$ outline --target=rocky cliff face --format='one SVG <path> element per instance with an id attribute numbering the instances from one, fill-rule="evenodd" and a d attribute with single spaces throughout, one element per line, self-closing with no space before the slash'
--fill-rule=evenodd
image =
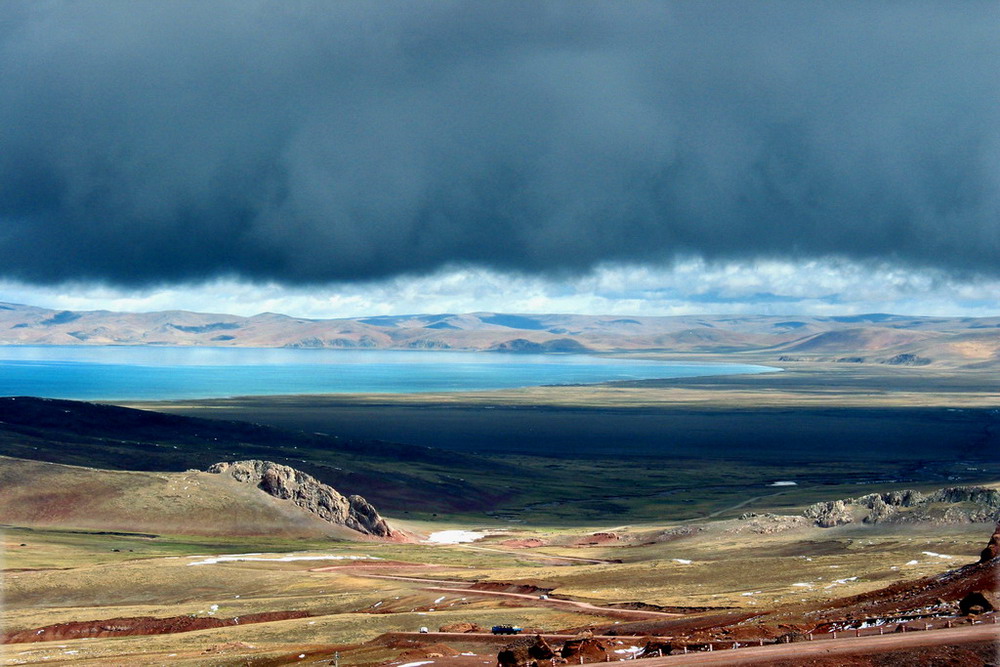
<path id="1" fill-rule="evenodd" d="M 291 500 L 294 504 L 334 524 L 345 526 L 362 533 L 379 537 L 391 537 L 393 532 L 371 504 L 359 495 L 344 496 L 331 487 L 311 476 L 288 466 L 260 460 L 241 461 L 216 463 L 208 468 L 208 472 L 218 474 L 228 474 L 240 482 L 253 485 L 276 498 Z"/>

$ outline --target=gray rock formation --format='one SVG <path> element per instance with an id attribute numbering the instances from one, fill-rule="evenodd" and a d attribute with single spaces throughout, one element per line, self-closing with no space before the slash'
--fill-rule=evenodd
<path id="1" fill-rule="evenodd" d="M 391 537 L 393 532 L 371 504 L 359 495 L 344 496 L 331 487 L 311 476 L 288 466 L 260 460 L 241 461 L 216 463 L 208 468 L 208 472 L 218 474 L 228 474 L 238 481 L 253 485 L 274 497 L 290 500 L 296 505 L 333 524 L 344 526 L 365 534 L 381 537 Z"/>
<path id="2" fill-rule="evenodd" d="M 852 522 L 856 513 L 864 523 L 875 524 L 883 522 L 931 522 L 954 523 L 1000 521 L 1000 491 L 986 487 L 972 486 L 960 486 L 940 489 L 927 494 L 912 490 L 902 490 L 879 494 L 875 493 L 855 498 L 817 503 L 806 509 L 802 514 L 820 527 L 829 527 Z"/>
<path id="3" fill-rule="evenodd" d="M 834 501 L 816 503 L 805 510 L 803 514 L 806 518 L 813 519 L 816 525 L 822 527 L 832 527 L 854 522 L 853 514 L 843 499 Z"/>

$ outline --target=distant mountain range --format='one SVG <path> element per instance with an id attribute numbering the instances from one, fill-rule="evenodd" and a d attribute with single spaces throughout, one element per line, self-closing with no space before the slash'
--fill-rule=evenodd
<path id="1" fill-rule="evenodd" d="M 401 315 L 334 319 L 305 319 L 267 312 L 250 317 L 182 311 L 127 313 L 104 311 L 60 311 L 0 302 L 0 345 L 134 345 L 378 349 L 440 349 L 512 352 L 628 352 L 641 351 L 692 354 L 761 353 L 788 361 L 798 358 L 859 363 L 891 363 L 911 365 L 946 363 L 967 366 L 989 366 L 1000 362 L 1000 317 L 980 318 L 921 317 L 878 314 L 847 316 L 715 316 L 631 317 L 554 314 L 542 315 L 489 313 Z"/>

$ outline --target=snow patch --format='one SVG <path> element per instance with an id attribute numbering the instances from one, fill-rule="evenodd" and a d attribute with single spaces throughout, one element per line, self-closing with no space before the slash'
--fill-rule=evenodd
<path id="1" fill-rule="evenodd" d="M 919 561 L 917 560 L 910 560 L 904 565 L 915 565 L 919 564 Z"/>
<path id="2" fill-rule="evenodd" d="M 188 566 L 194 566 L 210 564 L 216 564 L 222 562 L 243 562 L 247 561 L 268 562 L 280 562 L 322 560 L 382 560 L 378 558 L 365 555 L 361 556 L 355 555 L 288 555 L 253 553 L 247 554 L 228 554 L 209 557 L 201 556 L 193 556 L 188 558 L 203 558 L 203 560 L 187 563 Z"/>
<path id="3" fill-rule="evenodd" d="M 435 544 L 455 544 L 473 542 L 485 537 L 487 533 L 473 531 L 461 530 L 446 530 L 431 533 L 425 542 Z"/>
<path id="4" fill-rule="evenodd" d="M 397 667 L 419 667 L 423 665 L 433 664 L 433 661 L 419 661 L 415 662 L 411 662 L 400 665 Z"/>
<path id="5" fill-rule="evenodd" d="M 922 554 L 932 557 L 935 557 L 945 559 L 951 559 L 955 558 L 954 556 L 941 554 L 933 552 L 927 551 L 923 551 Z"/>
<path id="6" fill-rule="evenodd" d="M 780 487 L 797 486 L 797 482 L 793 481 L 775 481 L 767 486 L 774 487 Z"/>
<path id="7" fill-rule="evenodd" d="M 692 564 L 693 561 L 691 560 L 678 558 L 674 558 L 673 561 L 682 564 Z"/>

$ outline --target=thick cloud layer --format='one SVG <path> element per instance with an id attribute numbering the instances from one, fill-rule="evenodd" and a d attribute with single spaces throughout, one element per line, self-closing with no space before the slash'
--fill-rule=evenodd
<path id="1" fill-rule="evenodd" d="M 304 284 L 425 273 L 442 266 L 468 264 L 526 272 L 577 272 L 607 262 L 667 262 L 680 255 L 720 259 L 839 257 L 1000 275 L 1000 3 L 667 3 L 293 2 L 5 2 L 0 37 L 0 275 L 39 284 L 85 279 L 125 285 L 196 281 L 221 276 Z"/>

